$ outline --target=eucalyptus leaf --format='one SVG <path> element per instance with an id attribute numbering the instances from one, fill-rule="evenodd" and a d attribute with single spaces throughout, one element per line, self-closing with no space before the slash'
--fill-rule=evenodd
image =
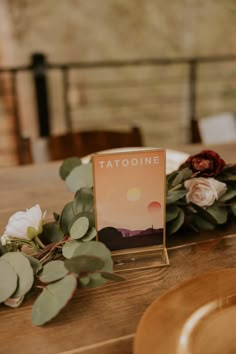
<path id="1" fill-rule="evenodd" d="M 55 212 L 53 212 L 53 216 L 56 223 L 58 223 L 60 219 L 60 214 L 59 214 Z"/>
<path id="2" fill-rule="evenodd" d="M 46 323 L 56 316 L 62 308 L 64 308 L 69 301 L 72 297 L 77 287 L 77 280 L 75 276 L 71 274 L 69 274 L 62 279 L 46 286 L 38 297 L 33 305 L 32 312 L 32 321 L 35 325 L 40 326 Z"/>
<path id="3" fill-rule="evenodd" d="M 94 208 L 94 200 L 93 189 L 91 188 L 81 188 L 76 192 L 75 197 L 73 203 L 73 207 L 75 214 L 85 211 L 93 212 Z"/>
<path id="4" fill-rule="evenodd" d="M 104 278 L 108 280 L 117 281 L 124 281 L 125 279 L 125 278 L 115 273 L 104 272 L 100 272 L 101 276 Z"/>
<path id="5" fill-rule="evenodd" d="M 214 216 L 205 209 L 199 206 L 198 205 L 191 202 L 190 203 L 190 204 L 196 211 L 199 215 L 200 216 L 205 219 L 211 223 L 215 224 L 216 226 L 217 222 L 217 221 Z"/>
<path id="6" fill-rule="evenodd" d="M 50 283 L 58 280 L 63 278 L 64 277 L 68 274 L 68 270 L 65 266 L 63 261 L 59 260 L 55 260 L 47 263 L 43 268 L 42 272 L 40 273 L 39 280 L 43 283 Z"/>
<path id="7" fill-rule="evenodd" d="M 29 255 L 25 255 L 27 254 L 23 255 L 28 259 L 35 275 L 39 273 L 40 269 L 41 271 L 43 267 L 40 261 L 37 259 Z"/>
<path id="8" fill-rule="evenodd" d="M 5 260 L 1 257 L 0 260 L 0 303 L 1 303 L 7 300 L 8 298 L 12 296 L 15 291 L 17 287 L 17 282 L 18 278 L 17 274 L 12 266 Z"/>
<path id="9" fill-rule="evenodd" d="M 102 243 L 97 241 L 91 241 L 89 242 L 81 242 L 79 246 L 75 250 L 73 255 L 74 257 L 84 255 L 96 256 L 100 258 L 104 261 L 104 267 L 99 271 L 104 272 L 112 272 L 113 268 L 113 263 L 110 250 Z M 89 274 L 90 280 L 90 282 L 85 286 L 90 287 L 94 287 L 99 286 L 105 283 L 107 280 L 102 277 L 100 273 L 96 273 L 92 274 Z"/>
<path id="10" fill-rule="evenodd" d="M 34 280 L 34 275 L 33 270 L 30 264 L 30 262 L 24 255 L 19 252 L 8 252 L 1 257 L 1 259 L 7 261 L 12 267 L 17 274 L 18 276 L 18 285 L 16 291 L 13 295 L 13 297 L 19 297 L 25 295 L 31 288 L 33 284 Z"/>
<path id="11" fill-rule="evenodd" d="M 167 232 L 169 235 L 174 233 L 178 231 L 181 226 L 183 225 L 184 221 L 184 214 L 183 210 L 179 208 L 178 217 L 168 223 L 167 224 Z"/>
<path id="12" fill-rule="evenodd" d="M 185 196 L 186 195 L 186 191 L 185 189 L 181 189 L 179 190 L 175 190 L 173 191 L 169 190 L 167 195 L 166 202 L 167 205 L 170 204 L 174 203 Z"/>
<path id="13" fill-rule="evenodd" d="M 227 201 L 235 197 L 236 195 L 236 189 L 228 188 L 228 189 L 219 200 L 222 201 Z"/>
<path id="14" fill-rule="evenodd" d="M 70 228 L 74 222 L 74 221 L 80 217 L 86 217 L 89 221 L 89 227 L 94 227 L 95 225 L 95 217 L 94 212 L 93 212 L 83 211 L 85 212 L 81 212 L 75 215 L 74 217 L 71 221 L 70 225 L 69 226 L 69 230 Z"/>
<path id="15" fill-rule="evenodd" d="M 181 183 L 185 180 L 191 177 L 192 173 L 192 171 L 187 167 L 185 168 L 184 168 L 178 172 L 173 181 L 172 184 L 173 187 L 176 186 Z"/>
<path id="16" fill-rule="evenodd" d="M 69 202 L 69 203 L 65 205 L 62 211 L 60 219 L 60 227 L 64 235 L 69 233 L 69 225 L 70 225 L 72 221 L 75 216 L 75 214 L 73 208 L 73 202 Z"/>
<path id="17" fill-rule="evenodd" d="M 231 210 L 234 216 L 236 216 L 236 202 L 231 205 Z"/>
<path id="18" fill-rule="evenodd" d="M 83 276 L 79 278 L 78 282 L 78 286 L 81 287 L 85 287 L 89 284 L 90 280 L 90 277 L 86 275 L 87 276 Z"/>
<path id="19" fill-rule="evenodd" d="M 166 177 L 166 181 L 168 186 L 172 186 L 172 184 L 178 173 L 178 171 L 173 171 L 173 172 L 167 175 Z"/>
<path id="20" fill-rule="evenodd" d="M 44 244 L 47 244 L 56 243 L 60 241 L 64 238 L 64 235 L 61 229 L 58 224 L 59 223 L 53 222 L 49 222 L 51 223 L 45 223 L 43 226 L 43 231 L 41 235 L 40 234 L 40 238 Z"/>
<path id="21" fill-rule="evenodd" d="M 70 240 L 66 242 L 65 243 L 62 248 L 62 253 L 64 257 L 68 259 L 72 258 L 75 251 L 80 244 L 81 243 L 75 240 Z"/>
<path id="22" fill-rule="evenodd" d="M 210 221 L 205 219 L 201 216 L 197 214 L 195 214 L 192 221 L 195 226 L 200 230 L 211 230 L 215 229 L 216 225 L 215 223 L 210 222 Z"/>
<path id="23" fill-rule="evenodd" d="M 96 227 L 91 227 L 88 231 L 87 233 L 82 239 L 83 242 L 87 242 L 93 240 L 95 237 L 96 239 L 97 233 L 97 232 L 95 228 Z"/>
<path id="24" fill-rule="evenodd" d="M 2 245 L 0 240 L 0 256 L 8 252 L 8 251 L 7 247 Z"/>
<path id="25" fill-rule="evenodd" d="M 70 227 L 69 232 L 70 236 L 74 239 L 80 239 L 84 236 L 85 236 L 89 228 L 89 220 L 87 217 L 83 216 L 79 216 L 73 222 L 71 226 Z"/>
<path id="26" fill-rule="evenodd" d="M 93 212 L 86 211 L 82 212 L 76 215 L 79 217 L 82 217 L 83 216 L 89 219 L 89 225 L 90 227 L 94 227 L 95 225 L 95 217 L 94 212 Z"/>
<path id="27" fill-rule="evenodd" d="M 236 164 L 232 164 L 234 165 L 226 165 L 224 168 L 223 172 L 225 173 L 236 174 Z"/>
<path id="28" fill-rule="evenodd" d="M 68 270 L 70 272 L 77 274 L 90 272 L 94 272 L 98 270 L 101 270 L 104 266 L 104 262 L 101 258 L 94 256 L 82 255 L 80 256 L 74 257 L 65 261 L 65 266 Z"/>
<path id="29" fill-rule="evenodd" d="M 90 281 L 85 285 L 79 281 L 79 285 L 80 287 L 93 288 L 98 287 L 102 285 L 108 281 L 108 279 L 106 279 L 99 273 L 92 273 L 88 275 L 90 276 L 89 277 Z"/>
<path id="30" fill-rule="evenodd" d="M 81 243 L 81 241 L 71 240 L 69 240 L 65 242 L 62 248 L 62 253 L 64 257 L 68 259 L 72 258 L 74 253 L 78 246 L 79 247 Z"/>
<path id="31" fill-rule="evenodd" d="M 90 188 L 94 185 L 93 184 L 92 164 L 90 163 L 89 163 L 87 164 L 83 164 L 74 168 L 67 177 L 65 181 L 67 187 L 71 192 L 75 192 L 84 187 Z"/>
<path id="32" fill-rule="evenodd" d="M 225 207 L 215 206 L 217 205 L 213 205 L 207 208 L 207 212 L 216 220 L 217 224 L 222 224 L 226 223 L 228 215 L 227 210 Z"/>
<path id="33" fill-rule="evenodd" d="M 60 176 L 64 181 L 66 178 L 74 168 L 78 166 L 82 163 L 80 158 L 76 157 L 71 157 L 66 159 L 65 159 L 60 167 L 59 172 Z"/>
<path id="34" fill-rule="evenodd" d="M 179 209 L 181 209 L 177 206 L 173 204 L 171 204 L 166 206 L 166 222 L 169 222 L 173 220 L 177 217 L 179 213 Z"/>

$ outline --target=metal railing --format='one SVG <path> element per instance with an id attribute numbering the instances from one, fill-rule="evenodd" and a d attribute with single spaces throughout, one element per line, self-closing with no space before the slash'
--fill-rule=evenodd
<path id="1" fill-rule="evenodd" d="M 189 139 L 190 142 L 195 142 L 199 139 L 196 133 L 196 122 L 198 118 L 197 108 L 200 101 L 198 87 L 200 79 L 198 74 L 200 66 L 205 64 L 216 65 L 219 63 L 227 64 L 236 62 L 236 55 L 215 56 L 203 57 L 170 59 L 166 58 L 155 58 L 131 60 L 121 60 L 86 62 L 82 62 L 59 64 L 48 62 L 43 54 L 34 54 L 30 65 L 14 67 L 0 67 L 0 80 L 2 75 L 8 74 L 11 84 L 11 92 L 13 104 L 12 110 L 14 117 L 16 135 L 21 136 L 21 120 L 19 106 L 19 94 L 17 84 L 18 73 L 27 72 L 32 74 L 35 92 L 36 104 L 39 127 L 39 136 L 49 136 L 51 132 L 50 121 L 51 121 L 50 100 L 50 93 L 48 87 L 48 73 L 52 70 L 59 70 L 61 73 L 61 84 L 63 92 L 64 108 L 64 115 L 67 128 L 70 132 L 73 128 L 73 121 L 72 112 L 68 98 L 68 94 L 70 87 L 70 71 L 77 70 L 111 69 L 116 70 L 124 68 L 140 68 L 149 66 L 154 68 L 165 67 L 167 71 L 172 66 L 186 66 L 187 70 L 184 80 L 187 88 L 186 102 L 188 114 L 187 121 L 188 121 Z M 104 83 L 100 85 L 96 83 L 92 85 L 98 90 L 105 85 L 111 85 L 108 87 L 118 87 L 120 83 L 108 81 L 109 83 Z M 134 87 L 138 84 L 131 80 L 126 82 L 127 86 Z M 171 105 L 171 98 L 166 97 L 166 102 Z M 216 72 L 212 74 L 217 78 L 220 73 Z M 4 90 L 2 86 L 1 95 L 4 95 Z M 164 82 L 157 82 L 163 86 Z M 163 97 L 160 95 L 162 102 L 164 102 Z M 235 71 L 235 83 L 236 81 L 236 69 Z M 178 101 L 178 97 L 176 97 L 176 102 Z M 146 83 L 144 79 L 143 85 Z M 149 79 L 149 86 L 151 84 Z"/>

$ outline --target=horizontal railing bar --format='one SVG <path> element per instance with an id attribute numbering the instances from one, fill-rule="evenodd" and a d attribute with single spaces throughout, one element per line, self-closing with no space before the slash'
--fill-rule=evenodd
<path id="1" fill-rule="evenodd" d="M 59 69 L 82 68 L 80 69 L 89 68 L 100 68 L 132 66 L 157 65 L 166 65 L 185 64 L 198 63 L 196 64 L 214 62 L 228 61 L 232 61 L 236 60 L 236 55 L 232 54 L 231 55 L 213 56 L 186 57 L 172 58 L 156 58 L 120 60 L 91 61 L 84 62 L 80 61 L 81 62 L 59 63 L 48 63 L 43 67 L 46 69 Z M 20 65 L 22 66 L 10 67 L 0 67 L 0 73 L 7 72 L 29 71 L 33 69 L 32 65 Z"/>

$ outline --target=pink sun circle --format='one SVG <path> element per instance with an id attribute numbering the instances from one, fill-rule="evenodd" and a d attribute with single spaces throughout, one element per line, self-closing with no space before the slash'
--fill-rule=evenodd
<path id="1" fill-rule="evenodd" d="M 161 209 L 161 205 L 160 203 L 156 201 L 153 201 L 149 203 L 147 207 L 148 211 L 152 213 L 152 212 L 156 212 L 160 210 Z"/>

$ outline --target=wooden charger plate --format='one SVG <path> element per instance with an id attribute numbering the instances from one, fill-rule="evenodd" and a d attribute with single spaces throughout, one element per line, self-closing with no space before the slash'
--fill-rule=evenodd
<path id="1" fill-rule="evenodd" d="M 226 269 L 207 273 L 183 283 L 165 294 L 151 304 L 142 317 L 137 330 L 134 343 L 134 354 L 231 354 L 236 353 L 236 336 L 235 332 L 236 324 L 236 269 Z"/>

